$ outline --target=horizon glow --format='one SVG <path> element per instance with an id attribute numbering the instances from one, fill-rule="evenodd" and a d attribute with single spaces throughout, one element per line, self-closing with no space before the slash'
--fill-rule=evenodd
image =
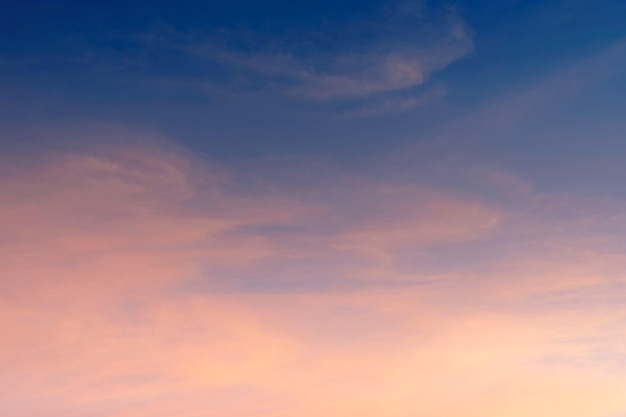
<path id="1" fill-rule="evenodd" d="M 253 2 L 112 2 L 106 6 L 65 0 L 28 6 L 13 4 L 2 21 L 7 33 L 0 46 L 0 247 L 0 415 L 8 417 L 533 417 L 626 417 L 626 209 L 624 153 L 626 64 L 626 4 L 601 0 L 594 6 L 581 1 L 460 1 L 452 5 L 433 1 L 269 2 L 262 7 Z"/>

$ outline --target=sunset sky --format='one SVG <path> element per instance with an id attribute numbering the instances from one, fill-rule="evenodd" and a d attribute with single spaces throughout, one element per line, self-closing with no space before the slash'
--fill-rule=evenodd
<path id="1" fill-rule="evenodd" d="M 626 3 L 622 0 L 315 0 L 150 1 L 6 0 L 0 11 L 0 417 L 626 417 Z"/>

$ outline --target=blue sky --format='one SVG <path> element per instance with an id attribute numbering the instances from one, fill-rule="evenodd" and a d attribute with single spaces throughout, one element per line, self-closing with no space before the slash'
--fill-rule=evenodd
<path id="1" fill-rule="evenodd" d="M 626 2 L 614 0 L 502 0 L 137 1 L 58 1 L 4 2 L 0 17 L 0 402 L 7 417 L 322 417 L 535 417 L 626 417 L 626 372 L 624 318 L 626 314 L 626 163 Z"/>
<path id="2" fill-rule="evenodd" d="M 342 157 L 381 152 L 422 139 L 475 111 L 499 101 L 513 101 L 526 91 L 612 46 L 624 37 L 622 25 L 626 7 L 619 1 L 566 1 L 384 2 L 369 1 L 353 2 L 110 2 L 100 5 L 83 2 L 37 2 L 29 5 L 11 4 L 3 17 L 2 61 L 3 111 L 5 122 L 31 124 L 90 122 L 123 123 L 157 129 L 198 150 L 226 157 L 278 153 L 320 153 Z M 604 124 L 621 102 L 618 85 L 624 85 L 620 56 L 602 73 L 581 74 L 586 83 L 594 84 L 595 97 L 576 92 L 563 102 L 537 111 L 547 119 L 570 124 L 582 116 Z M 383 80 L 379 86 L 366 84 L 384 76 L 384 59 L 397 59 L 396 65 L 420 65 L 419 79 Z M 345 77 L 334 82 L 351 80 L 353 92 L 341 90 L 326 76 Z M 501 140 L 492 149 L 520 147 L 519 141 L 512 137 Z"/>

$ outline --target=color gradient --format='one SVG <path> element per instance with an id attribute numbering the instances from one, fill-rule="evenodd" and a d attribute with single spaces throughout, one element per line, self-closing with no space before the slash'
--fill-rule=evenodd
<path id="1" fill-rule="evenodd" d="M 286 2 L 113 1 L 105 4 L 66 0 L 6 4 L 0 49 L 0 417 L 626 417 L 626 117 L 626 3 L 615 1 L 510 0 Z"/>

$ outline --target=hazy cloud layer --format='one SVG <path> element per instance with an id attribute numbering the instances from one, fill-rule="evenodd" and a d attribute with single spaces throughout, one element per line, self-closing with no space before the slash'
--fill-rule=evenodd
<path id="1" fill-rule="evenodd" d="M 626 223 L 622 201 L 574 201 L 570 198 L 537 194 L 522 186 L 513 206 L 492 197 L 424 183 L 410 186 L 373 181 L 347 172 L 302 188 L 254 173 L 245 187 L 230 168 L 151 145 L 76 152 L 24 154 L 3 165 L 1 214 L 2 237 L 0 317 L 4 335 L 0 344 L 0 399 L 10 416 L 194 416 L 200 414 L 227 416 L 272 415 L 408 416 L 438 413 L 449 416 L 524 416 L 544 413 L 576 417 L 601 416 L 624 411 L 623 388 L 626 378 L 626 364 L 618 348 L 625 311 L 621 297 L 626 267 L 618 236 Z M 476 261 L 468 265 L 465 250 Z"/>
<path id="2" fill-rule="evenodd" d="M 440 1 L 405 0 L 185 2 L 145 1 L 93 3 L 62 0 L 36 5 L 13 2 L 0 13 L 0 399 L 0 417 L 626 417 L 626 199 L 624 192 L 626 45 L 623 37 L 626 2 L 545 0 L 536 2 L 459 0 L 457 8 Z"/>

